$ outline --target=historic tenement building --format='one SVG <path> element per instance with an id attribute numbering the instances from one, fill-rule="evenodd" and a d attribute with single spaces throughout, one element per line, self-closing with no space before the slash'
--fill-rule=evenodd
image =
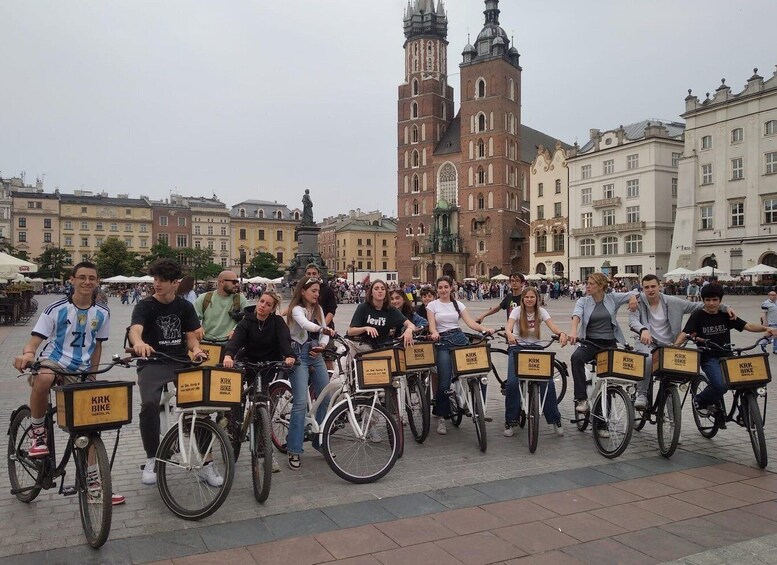
<path id="1" fill-rule="evenodd" d="M 474 43 L 465 46 L 459 67 L 461 108 L 455 112 L 453 87 L 448 84 L 447 14 L 441 1 L 414 0 L 407 5 L 404 21 L 405 76 L 398 93 L 398 195 L 397 266 L 400 280 L 430 281 L 445 273 L 460 280 L 468 276 L 486 276 L 528 269 L 528 216 L 524 210 L 530 166 L 538 144 L 553 146 L 556 140 L 521 125 L 521 71 L 518 52 L 499 23 L 499 0 L 485 0 L 485 22 Z"/>
<path id="2" fill-rule="evenodd" d="M 724 273 L 734 275 L 761 262 L 777 267 L 777 72 L 765 80 L 755 69 L 742 90 L 734 94 L 724 80 L 711 97 L 709 93 L 702 102 L 690 92 L 685 99 L 686 111 L 682 116 L 686 121 L 684 149 L 679 168 L 679 191 L 673 241 L 671 248 L 670 268 L 683 267 L 695 270 L 701 267 L 713 265 Z"/>
<path id="3" fill-rule="evenodd" d="M 576 145 L 568 154 L 570 227 L 569 255 L 570 259 L 570 279 L 584 281 L 591 272 L 600 271 L 610 275 L 629 273 L 637 277 L 650 273 L 662 276 L 667 270 L 678 190 L 678 164 L 683 148 L 683 123 L 645 120 L 609 131 L 591 130 L 589 141 L 579 149 Z"/>

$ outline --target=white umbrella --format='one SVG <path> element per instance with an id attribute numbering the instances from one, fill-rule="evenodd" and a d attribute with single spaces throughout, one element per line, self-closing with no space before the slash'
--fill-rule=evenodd
<path id="1" fill-rule="evenodd" d="M 154 282 L 154 280 L 152 276 L 148 275 L 143 275 L 145 276 L 137 277 L 133 277 L 133 279 L 137 282 Z"/>
<path id="2" fill-rule="evenodd" d="M 249 279 L 246 279 L 243 281 L 249 283 L 254 284 L 267 284 L 271 282 L 271 280 L 265 277 L 260 276 L 256 276 Z"/>
<path id="3" fill-rule="evenodd" d="M 696 276 L 708 277 L 713 275 L 722 277 L 727 275 L 728 273 L 720 269 L 711 267 L 712 266 L 707 266 L 696 270 L 689 274 Z"/>
<path id="4" fill-rule="evenodd" d="M 639 278 L 639 275 L 635 273 L 617 273 L 614 275 L 612 275 L 616 278 Z"/>
<path id="5" fill-rule="evenodd" d="M 491 278 L 491 280 L 496 281 L 502 281 L 509 280 L 509 276 L 502 274 L 498 274 Z"/>
<path id="6" fill-rule="evenodd" d="M 34 263 L 19 259 L 4 252 L 0 252 L 0 273 L 8 273 L 12 274 L 19 273 L 32 273 L 37 272 L 38 266 Z"/>
<path id="7" fill-rule="evenodd" d="M 694 272 L 690 270 L 682 267 L 678 267 L 674 269 L 665 273 L 664 278 L 681 277 L 689 275 Z"/>
<path id="8" fill-rule="evenodd" d="M 752 275 L 756 276 L 761 275 L 769 275 L 777 273 L 777 268 L 772 267 L 764 264 L 759 264 L 755 266 L 745 270 L 740 273 L 742 275 Z"/>
<path id="9" fill-rule="evenodd" d="M 283 281 L 283 277 L 278 277 L 276 278 L 271 280 L 270 282 L 274 284 L 281 284 Z"/>
<path id="10" fill-rule="evenodd" d="M 547 278 L 547 276 L 536 273 L 528 275 L 524 278 L 527 280 L 534 281 L 544 280 L 543 279 Z"/>
<path id="11" fill-rule="evenodd" d="M 116 276 L 107 278 L 102 280 L 103 283 L 128 283 L 135 282 L 135 278 L 121 275 Z"/>

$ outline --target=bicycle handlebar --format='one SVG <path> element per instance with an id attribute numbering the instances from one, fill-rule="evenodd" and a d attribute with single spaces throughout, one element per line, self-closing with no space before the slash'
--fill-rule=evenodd
<path id="1" fill-rule="evenodd" d="M 100 365 L 105 365 L 105 369 L 82 371 L 64 371 L 59 368 L 54 368 L 47 363 L 48 359 L 42 359 L 29 363 L 27 368 L 31 374 L 36 374 L 43 368 L 49 368 L 57 374 L 63 376 L 80 377 L 85 380 L 90 375 L 96 375 L 103 374 L 107 372 L 117 365 L 126 366 L 132 361 L 131 357 L 120 358 L 117 353 L 112 359 L 110 363 L 105 363 Z M 19 376 L 27 374 L 23 372 Z"/>
<path id="2" fill-rule="evenodd" d="M 696 344 L 698 349 L 710 351 L 715 351 L 727 353 L 736 356 L 740 355 L 745 352 L 753 349 L 760 345 L 761 339 L 760 339 L 751 345 L 746 347 L 736 348 L 731 344 L 721 345 L 708 339 L 702 338 L 695 336 L 688 336 L 686 341 L 692 341 Z"/>
<path id="3" fill-rule="evenodd" d="M 610 347 L 600 345 L 590 340 L 584 338 L 580 338 L 575 341 L 581 344 L 590 346 L 600 350 L 604 350 L 611 349 Z M 615 348 L 622 349 L 626 351 L 633 351 L 633 346 L 626 344 L 616 343 Z"/>
<path id="4" fill-rule="evenodd" d="M 137 361 L 155 361 L 170 362 L 182 364 L 189 364 L 193 366 L 200 366 L 207 358 L 207 352 L 202 352 L 206 354 L 205 358 L 199 358 L 198 360 L 194 360 L 187 357 L 177 357 L 158 351 L 154 351 L 150 357 L 142 357 L 134 356 L 129 358 L 128 362 Z M 125 352 L 130 353 L 134 353 L 134 349 L 130 347 L 125 348 Z"/>

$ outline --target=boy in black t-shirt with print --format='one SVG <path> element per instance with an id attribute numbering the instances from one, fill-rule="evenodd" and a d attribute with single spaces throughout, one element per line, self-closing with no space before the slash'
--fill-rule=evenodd
<path id="1" fill-rule="evenodd" d="M 511 292 L 510 294 L 506 294 L 499 304 L 493 307 L 475 320 L 478 324 L 482 323 L 485 318 L 501 310 L 506 310 L 507 318 L 509 318 L 512 309 L 520 304 L 520 296 L 523 290 L 525 283 L 525 278 L 523 274 L 519 273 L 512 273 L 509 281 Z"/>
<path id="2" fill-rule="evenodd" d="M 722 286 L 715 284 L 709 284 L 702 288 L 701 295 L 705 307 L 692 313 L 674 344 L 681 346 L 689 335 L 707 340 L 721 347 L 730 348 L 731 338 L 730 330 L 757 332 L 766 332 L 766 336 L 777 335 L 777 328 L 769 328 L 760 324 L 749 323 L 739 318 L 732 319 L 719 310 L 722 297 L 724 293 Z M 725 351 L 717 351 L 714 347 L 709 351 L 704 351 L 701 356 L 701 367 L 708 379 L 709 385 L 696 397 L 695 402 L 698 409 L 704 409 L 711 405 L 715 405 L 720 401 L 727 390 L 720 367 L 719 358 L 727 355 Z"/>

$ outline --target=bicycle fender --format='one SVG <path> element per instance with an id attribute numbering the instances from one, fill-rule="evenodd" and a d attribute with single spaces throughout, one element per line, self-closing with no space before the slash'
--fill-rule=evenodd
<path id="1" fill-rule="evenodd" d="M 29 406 L 25 404 L 18 407 L 14 410 L 12 412 L 10 416 L 9 426 L 7 431 L 7 435 L 10 435 L 10 423 L 11 421 L 12 423 L 16 416 L 21 410 L 25 409 L 29 410 Z"/>

